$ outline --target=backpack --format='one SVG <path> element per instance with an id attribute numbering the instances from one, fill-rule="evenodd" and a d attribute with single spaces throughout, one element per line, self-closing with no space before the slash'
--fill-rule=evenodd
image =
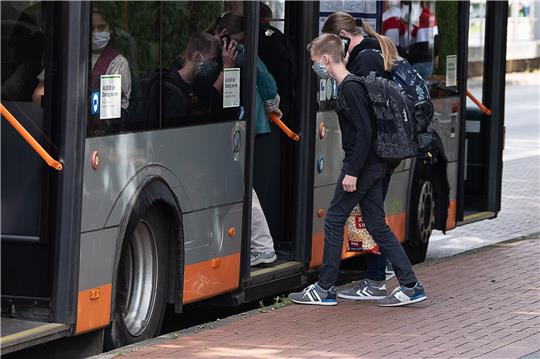
<path id="1" fill-rule="evenodd" d="M 395 62 L 391 71 L 393 79 L 400 87 L 410 100 L 412 106 L 411 110 L 415 121 L 419 150 L 420 155 L 425 155 L 434 148 L 434 143 L 433 132 L 428 128 L 433 118 L 434 110 L 428 89 L 424 80 L 404 58 Z"/>
<path id="2" fill-rule="evenodd" d="M 365 89 L 372 105 L 373 112 L 375 119 L 373 139 L 373 148 L 377 156 L 386 162 L 394 163 L 398 160 L 414 157 L 418 155 L 418 146 L 415 125 L 413 118 L 410 112 L 410 106 L 409 99 L 395 82 L 381 77 L 377 77 L 375 72 L 371 72 L 367 77 L 361 77 L 350 75 L 346 77 L 341 86 L 348 82 L 352 81 L 361 84 Z M 338 111 L 349 108 L 341 96 L 338 102 Z"/>
<path id="3" fill-rule="evenodd" d="M 428 129 L 433 117 L 434 111 L 433 105 L 430 96 L 429 91 L 424 80 L 410 64 L 407 60 L 401 59 L 393 63 L 391 71 L 393 81 L 399 85 L 402 91 L 409 99 L 410 111 L 413 116 L 415 123 L 416 131 L 418 138 L 419 156 L 425 159 L 429 156 L 427 154 L 435 148 L 433 132 Z M 371 51 L 377 53 L 382 57 L 382 52 L 377 49 L 367 49 L 362 51 Z"/>

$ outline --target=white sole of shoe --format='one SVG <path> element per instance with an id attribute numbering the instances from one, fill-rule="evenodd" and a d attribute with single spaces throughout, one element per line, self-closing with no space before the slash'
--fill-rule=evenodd
<path id="1" fill-rule="evenodd" d="M 324 306 L 332 306 L 337 305 L 337 302 L 307 302 L 297 301 L 293 299 L 291 299 L 291 301 L 297 304 L 317 305 Z"/>
<path id="2" fill-rule="evenodd" d="M 386 274 L 385 281 L 389 281 L 391 279 L 395 277 L 395 274 L 393 273 L 391 274 Z"/>
<path id="3" fill-rule="evenodd" d="M 272 263 L 277 260 L 277 257 L 274 253 L 274 256 L 270 258 L 264 259 L 265 258 L 261 258 L 251 263 L 250 266 L 255 266 L 261 264 L 268 264 Z"/>
<path id="4" fill-rule="evenodd" d="M 380 296 L 362 297 L 349 295 L 343 294 L 339 294 L 338 292 L 337 297 L 344 299 L 359 301 L 366 300 L 364 301 L 374 300 L 378 300 L 383 299 L 387 296 Z"/>
<path id="5" fill-rule="evenodd" d="M 427 299 L 427 296 L 422 296 L 424 297 L 420 297 L 407 302 L 402 302 L 390 304 L 382 304 L 378 303 L 377 302 L 378 306 L 385 307 L 391 307 L 404 306 L 416 303 L 421 302 Z"/>

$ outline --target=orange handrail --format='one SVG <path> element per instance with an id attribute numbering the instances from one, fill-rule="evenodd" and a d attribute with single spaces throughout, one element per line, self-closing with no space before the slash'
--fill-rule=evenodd
<path id="1" fill-rule="evenodd" d="M 485 115 L 490 116 L 492 115 L 492 111 L 484 105 L 468 90 L 467 91 L 467 95 L 478 107 Z"/>
<path id="2" fill-rule="evenodd" d="M 53 159 L 47 152 L 34 138 L 16 119 L 7 109 L 4 105 L 0 103 L 0 110 L 1 114 L 14 128 L 33 149 L 49 166 L 59 171 L 61 171 L 63 167 L 62 163 Z"/>
<path id="3" fill-rule="evenodd" d="M 281 120 L 276 113 L 269 113 L 268 115 L 271 121 L 275 123 L 286 135 L 294 141 L 300 141 L 300 136 L 288 128 Z"/>

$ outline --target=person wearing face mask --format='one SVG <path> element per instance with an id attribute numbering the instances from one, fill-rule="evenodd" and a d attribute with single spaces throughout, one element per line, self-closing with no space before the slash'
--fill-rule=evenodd
<path id="1" fill-rule="evenodd" d="M 324 34 L 312 41 L 307 47 L 313 62 L 313 69 L 320 78 L 330 77 L 337 81 L 338 87 L 338 96 L 336 108 L 345 156 L 342 169 L 333 198 L 327 210 L 324 226 L 324 253 L 318 281 L 299 292 L 289 294 L 289 298 L 294 302 L 300 304 L 327 305 L 337 305 L 337 295 L 335 286 L 338 276 L 342 250 L 345 222 L 354 206 L 359 203 L 367 229 L 393 264 L 400 284 L 390 295 L 379 300 L 377 304 L 381 306 L 399 306 L 415 303 L 427 299 L 422 283 L 417 280 L 408 257 L 385 221 L 383 184 L 387 171 L 387 164 L 377 156 L 372 146 L 375 118 L 367 91 L 344 66 L 344 50 L 341 38 L 333 34 Z"/>
<path id="2" fill-rule="evenodd" d="M 279 108 L 280 100 L 275 79 L 257 55 L 256 60 L 256 101 L 255 128 L 256 132 L 254 154 L 254 168 L 252 197 L 251 250 L 250 262 L 251 266 L 273 263 L 277 258 L 275 253 L 273 239 L 270 228 L 272 224 L 267 218 L 263 209 L 272 208 L 267 214 L 277 213 L 279 209 L 279 193 L 274 193 L 276 189 L 269 180 L 272 176 L 279 176 L 279 148 L 268 146 L 272 131 L 268 117 L 268 113 L 275 113 L 281 118 L 281 112 Z M 245 65 L 244 30 L 244 16 L 228 12 L 216 20 L 212 29 L 213 35 L 222 40 L 225 47 L 230 43 L 235 44 L 238 54 L 236 65 L 242 69 Z"/>
<path id="3" fill-rule="evenodd" d="M 114 48 L 112 44 L 114 37 L 113 27 L 111 24 L 112 14 L 108 15 L 106 11 L 98 3 L 93 6 L 91 26 L 92 35 L 92 52 L 91 61 L 92 69 L 90 83 L 92 92 L 100 90 L 100 78 L 102 75 L 121 74 L 121 101 L 122 117 L 126 118 L 129 105 L 132 83 L 131 78 L 131 74 L 128 60 Z M 119 125 L 112 123 L 113 127 Z M 114 123 L 119 121 L 110 121 Z"/>
<path id="4" fill-rule="evenodd" d="M 398 54 L 394 51 L 392 40 L 386 36 L 376 33 L 367 22 L 357 19 L 345 12 L 337 12 L 330 15 L 325 22 L 322 29 L 323 33 L 339 35 L 348 45 L 345 56 L 347 60 L 346 67 L 349 72 L 358 76 L 367 76 L 373 71 L 378 76 L 392 80 L 391 70 L 393 62 L 397 60 Z M 366 254 L 367 267 L 366 280 L 362 281 L 359 290 L 358 300 L 371 300 L 383 298 L 386 294 L 385 281 L 395 276 L 394 272 L 384 253 L 382 255 Z M 387 165 L 387 173 L 383 182 L 383 200 L 386 196 L 393 171 L 399 164 L 399 160 Z M 360 28 L 362 28 L 367 36 L 362 35 Z M 370 51 L 379 50 L 380 52 Z"/>
<path id="5" fill-rule="evenodd" d="M 198 31 L 190 36 L 186 48 L 178 57 L 171 71 L 164 74 L 163 80 L 164 87 L 163 91 L 164 105 L 163 116 L 164 126 L 174 126 L 179 120 L 186 119 L 192 115 L 202 115 L 217 111 L 221 105 L 223 84 L 223 68 L 229 68 L 234 67 L 237 54 L 234 46 L 223 48 L 221 54 L 223 62 L 223 67 L 216 61 L 221 47 L 220 41 L 208 33 Z"/>

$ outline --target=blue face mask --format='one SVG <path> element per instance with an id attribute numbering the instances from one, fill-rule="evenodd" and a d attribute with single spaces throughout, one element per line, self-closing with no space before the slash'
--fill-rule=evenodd
<path id="1" fill-rule="evenodd" d="M 245 46 L 245 45 L 241 43 L 237 43 L 236 46 L 236 48 L 238 52 L 242 52 L 244 50 Z"/>
<path id="2" fill-rule="evenodd" d="M 330 77 L 326 68 L 324 65 L 318 62 L 316 64 L 315 62 L 312 66 L 313 71 L 315 72 L 318 78 L 322 79 L 326 79 Z"/>
<path id="3" fill-rule="evenodd" d="M 198 62 L 196 74 L 198 76 L 204 77 L 209 76 L 214 73 L 217 69 L 219 65 L 218 63 L 212 62 L 208 60 L 203 58 L 203 59 L 199 64 Z"/>

